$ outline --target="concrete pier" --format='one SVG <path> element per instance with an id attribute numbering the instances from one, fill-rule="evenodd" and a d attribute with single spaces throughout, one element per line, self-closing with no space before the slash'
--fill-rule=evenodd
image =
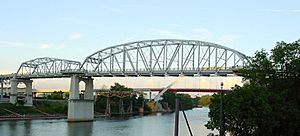
<path id="1" fill-rule="evenodd" d="M 68 120 L 69 122 L 86 121 L 93 121 L 94 119 L 94 102 L 93 100 L 75 99 L 70 99 L 68 105 Z"/>
<path id="2" fill-rule="evenodd" d="M 24 82 L 26 86 L 26 90 L 25 94 L 26 98 L 25 97 L 25 102 L 24 106 L 31 106 L 29 107 L 33 106 L 32 91 L 32 80 L 26 80 L 28 81 L 24 81 Z"/>
<path id="3" fill-rule="evenodd" d="M 84 121 L 93 121 L 94 117 L 94 107 L 93 88 L 93 79 L 90 77 L 86 78 L 82 78 L 77 75 L 72 75 L 71 78 L 70 92 L 68 106 L 68 120 L 69 122 Z M 79 82 L 81 81 L 85 82 L 85 89 L 84 98 L 82 99 L 79 98 Z"/>
<path id="4" fill-rule="evenodd" d="M 18 81 L 14 79 L 13 78 L 10 82 L 11 86 L 10 95 L 9 94 L 10 98 L 9 102 L 13 104 L 16 104 L 17 102 L 17 89 Z"/>
<path id="5" fill-rule="evenodd" d="M 20 82 L 23 82 L 24 83 L 26 87 L 25 96 L 25 102 L 24 106 L 33 106 L 32 93 L 32 82 L 34 81 L 30 80 L 25 80 L 13 79 L 9 82 L 11 82 L 10 99 L 10 103 L 15 104 L 17 103 L 17 95 L 18 97 L 17 87 Z"/>

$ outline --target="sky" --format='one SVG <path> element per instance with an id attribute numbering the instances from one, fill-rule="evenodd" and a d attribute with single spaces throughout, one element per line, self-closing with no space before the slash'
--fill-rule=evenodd
<path id="1" fill-rule="evenodd" d="M 300 38 L 300 1 L 294 0 L 277 1 L 273 0 L 252 0 L 250 1 L 232 0 L 221 1 L 217 0 L 187 0 L 183 1 L 169 0 L 154 0 L 148 1 L 138 0 L 122 1 L 88 0 L 84 1 L 74 0 L 45 0 L 41 1 L 35 0 L 18 1 L 0 1 L 0 74 L 3 74 L 16 72 L 21 63 L 25 61 L 40 57 L 50 57 L 77 60 L 83 62 L 87 56 L 101 49 L 111 46 L 123 43 L 140 40 L 161 39 L 191 39 L 211 42 L 220 44 L 239 51 L 249 56 L 253 56 L 254 52 L 262 49 L 269 50 L 275 46 L 276 42 L 281 41 L 291 42 Z"/>

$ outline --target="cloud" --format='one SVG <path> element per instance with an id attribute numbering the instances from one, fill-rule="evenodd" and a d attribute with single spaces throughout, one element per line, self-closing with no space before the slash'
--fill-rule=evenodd
<path id="1" fill-rule="evenodd" d="M 270 12 L 283 12 L 285 10 L 281 9 L 261 9 L 261 11 Z"/>
<path id="2" fill-rule="evenodd" d="M 121 41 L 120 43 L 130 42 L 131 41 L 137 37 L 137 34 L 135 34 Z"/>
<path id="3" fill-rule="evenodd" d="M 62 49 L 66 47 L 65 44 L 41 44 L 37 46 L 37 48 L 45 50 L 46 49 Z"/>
<path id="4" fill-rule="evenodd" d="M 75 32 L 71 34 L 70 37 L 70 38 L 74 40 L 81 39 L 83 36 L 84 35 L 78 32 Z"/>
<path id="5" fill-rule="evenodd" d="M 184 26 L 180 24 L 173 23 L 169 25 L 171 26 L 181 28 Z"/>
<path id="6" fill-rule="evenodd" d="M 5 74 L 9 74 L 16 73 L 16 71 L 10 70 L 0 70 L 0 75 L 3 74 L 4 75 Z"/>
<path id="7" fill-rule="evenodd" d="M 20 42 L 10 41 L 0 41 L 0 47 L 20 47 L 25 46 L 25 44 Z"/>
<path id="8" fill-rule="evenodd" d="M 300 13 L 300 9 L 296 9 L 294 10 L 291 11 L 294 12 Z"/>
<path id="9" fill-rule="evenodd" d="M 8 41 L 0 41 L 0 47 L 4 47 L 8 48 L 6 47 L 17 48 L 28 48 L 43 49 L 43 50 L 48 49 L 62 49 L 66 47 L 67 46 L 63 43 L 59 44 L 51 44 L 47 43 L 39 44 L 33 44 L 20 42 Z"/>
<path id="10" fill-rule="evenodd" d="M 242 36 L 236 35 L 224 35 L 222 36 L 221 36 L 219 40 L 215 41 L 218 43 L 221 44 L 229 44 L 233 42 Z"/>
<path id="11" fill-rule="evenodd" d="M 109 7 L 105 7 L 103 8 L 109 11 L 117 12 L 121 12 L 122 10 L 119 8 Z"/>
<path id="12" fill-rule="evenodd" d="M 122 7 L 129 8 L 140 8 L 145 6 L 139 5 L 122 5 Z"/>
<path id="13" fill-rule="evenodd" d="M 51 48 L 51 45 L 47 44 L 42 44 L 38 46 L 38 48 L 43 49 L 47 49 Z"/>
<path id="14" fill-rule="evenodd" d="M 213 37 L 212 31 L 211 33 L 208 29 L 202 28 L 197 28 L 192 31 L 194 32 L 196 37 L 200 39 L 198 40 L 211 40 Z"/>
<path id="15" fill-rule="evenodd" d="M 156 30 L 157 34 L 161 36 L 174 38 L 185 39 L 188 37 L 184 36 L 184 34 L 175 32 L 173 31 L 164 30 L 160 30 L 156 29 L 155 32 Z"/>
<path id="16" fill-rule="evenodd" d="M 268 12 L 272 12 L 277 13 L 275 12 L 280 13 L 286 12 L 284 13 L 292 13 L 290 12 L 295 13 L 300 13 L 300 9 L 288 10 L 290 9 L 261 9 L 260 11 Z"/>
<path id="17" fill-rule="evenodd" d="M 210 30 L 203 28 L 194 28 L 194 29 L 182 31 L 181 32 L 177 31 L 164 30 L 156 29 L 151 29 L 153 32 L 150 33 L 163 38 L 185 39 L 198 40 L 211 42 L 221 44 L 230 44 L 232 43 L 241 37 L 240 35 L 232 34 L 217 35 L 210 31 Z"/>

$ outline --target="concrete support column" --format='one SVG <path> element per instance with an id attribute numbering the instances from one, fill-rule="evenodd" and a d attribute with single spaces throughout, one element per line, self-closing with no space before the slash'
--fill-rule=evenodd
<path id="1" fill-rule="evenodd" d="M 1 94 L 0 95 L 1 95 L 0 99 L 3 99 L 3 92 L 4 86 L 3 82 L 5 81 L 1 80 Z"/>
<path id="2" fill-rule="evenodd" d="M 93 121 L 94 117 L 94 109 L 93 90 L 93 80 L 92 78 L 84 79 L 86 84 L 85 99 L 79 99 L 79 83 L 81 79 L 78 75 L 74 75 L 71 77 L 70 96 L 68 104 L 68 120 L 69 122 L 80 121 Z"/>
<path id="3" fill-rule="evenodd" d="M 26 86 L 26 94 L 25 105 L 23 106 L 32 106 L 33 105 L 32 92 L 32 80 L 27 80 L 29 81 L 24 81 L 24 82 Z"/>
<path id="4" fill-rule="evenodd" d="M 93 84 L 93 78 L 89 77 L 86 81 L 85 84 L 85 88 L 84 99 L 87 100 L 94 100 L 93 94 L 94 90 L 92 89 L 94 89 Z"/>
<path id="5" fill-rule="evenodd" d="M 15 104 L 17 103 L 17 89 L 18 81 L 13 79 L 10 81 L 11 86 L 10 93 L 10 103 Z"/>
<path id="6" fill-rule="evenodd" d="M 79 83 L 80 79 L 79 81 L 80 78 L 76 75 L 72 75 L 71 78 L 71 83 L 70 88 L 69 99 L 79 99 Z"/>

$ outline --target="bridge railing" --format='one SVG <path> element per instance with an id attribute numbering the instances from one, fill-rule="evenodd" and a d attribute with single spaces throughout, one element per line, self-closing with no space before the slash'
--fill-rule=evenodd
<path id="1" fill-rule="evenodd" d="M 204 67 L 200 68 L 200 71 L 211 70 L 217 71 L 220 70 L 238 69 L 244 68 L 242 67 L 234 66 L 232 67 L 227 67 L 229 68 L 221 67 Z M 126 71 L 149 71 L 149 69 L 143 68 L 141 68 L 137 70 L 131 69 L 110 69 L 112 70 L 105 69 L 101 69 L 95 72 L 106 72 L 113 71 L 111 72 L 115 71 L 116 72 L 121 71 L 119 72 Z M 194 71 L 194 70 L 198 71 L 198 68 L 185 68 L 182 70 L 187 71 Z M 167 71 L 179 71 L 182 69 L 178 68 L 171 68 L 167 69 Z M 166 69 L 154 68 L 150 70 L 154 71 L 159 71 L 164 70 Z M 94 72 L 96 71 L 90 70 L 86 71 L 89 72 Z M 74 71 L 76 71 L 75 69 Z"/>

